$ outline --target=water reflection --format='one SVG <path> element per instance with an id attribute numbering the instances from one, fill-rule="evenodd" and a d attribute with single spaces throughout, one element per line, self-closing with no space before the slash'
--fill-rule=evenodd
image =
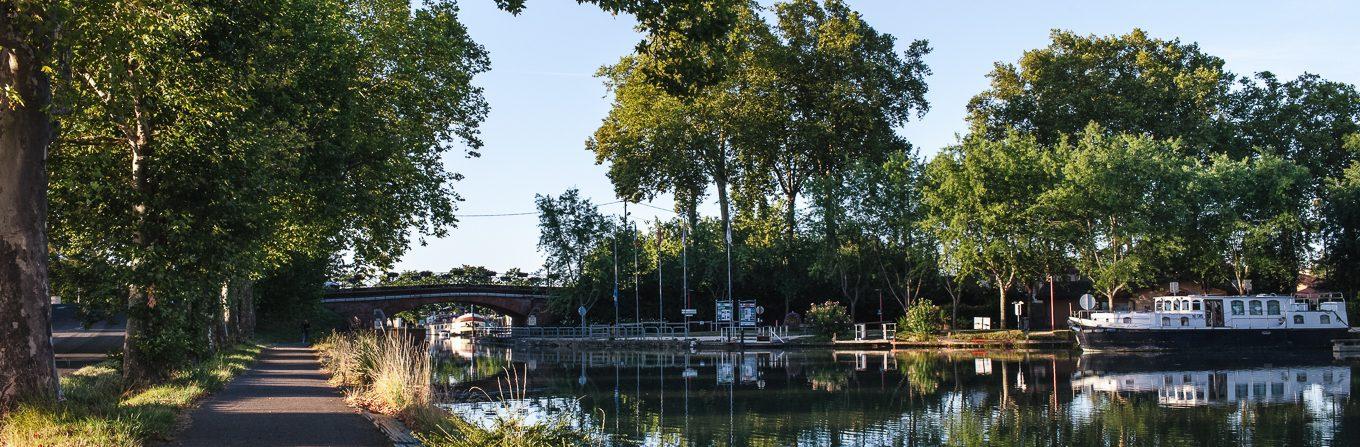
<path id="1" fill-rule="evenodd" d="M 446 351 L 439 368 L 447 408 L 481 422 L 508 413 L 535 420 L 565 418 L 570 424 L 600 433 L 612 445 L 685 446 L 804 445 L 1360 445 L 1360 407 L 1351 398 L 1353 365 L 1324 357 L 1287 359 L 1075 356 L 1063 353 L 782 351 L 673 353 L 536 351 L 468 345 Z M 508 380 L 507 368 L 519 369 L 527 393 L 521 398 L 500 399 L 457 391 L 473 387 L 495 390 L 497 380 Z"/>

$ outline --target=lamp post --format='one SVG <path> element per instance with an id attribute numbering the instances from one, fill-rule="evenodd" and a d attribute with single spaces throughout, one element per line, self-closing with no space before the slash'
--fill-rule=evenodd
<path id="1" fill-rule="evenodd" d="M 1050 300 L 1049 305 L 1050 315 L 1050 331 L 1056 331 L 1056 325 L 1054 309 L 1055 301 L 1054 278 L 1051 274 L 1046 276 L 1049 282 L 1050 294 Z"/>

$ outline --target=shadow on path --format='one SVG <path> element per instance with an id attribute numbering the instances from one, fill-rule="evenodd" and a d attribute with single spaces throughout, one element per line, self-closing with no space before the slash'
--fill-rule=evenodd
<path id="1" fill-rule="evenodd" d="M 382 446 L 391 445 L 387 438 L 356 410 L 345 405 L 339 391 L 327 383 L 313 350 L 299 346 L 275 346 L 262 351 L 255 365 L 224 388 L 206 400 L 190 414 L 190 426 L 168 445 L 181 446 Z"/>

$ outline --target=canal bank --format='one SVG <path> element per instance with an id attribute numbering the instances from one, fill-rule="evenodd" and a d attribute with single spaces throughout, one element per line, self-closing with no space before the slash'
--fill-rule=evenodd
<path id="1" fill-rule="evenodd" d="M 1071 350 L 1077 347 L 1070 331 L 1051 331 L 1024 333 L 1017 331 L 970 332 L 909 338 L 829 340 L 811 335 L 790 335 L 780 340 L 726 337 L 721 335 L 696 333 L 688 337 L 679 336 L 631 337 L 476 337 L 474 342 L 490 345 L 529 348 L 605 350 L 613 349 L 682 351 L 686 350 L 731 351 L 747 349 L 840 349 L 875 350 L 945 349 L 1040 350 Z"/>

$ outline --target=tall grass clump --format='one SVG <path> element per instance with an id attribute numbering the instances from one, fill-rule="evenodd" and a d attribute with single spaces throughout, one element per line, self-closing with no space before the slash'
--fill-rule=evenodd
<path id="1" fill-rule="evenodd" d="M 429 406 L 431 402 L 432 359 L 430 353 L 405 333 L 356 332 L 333 334 L 321 342 L 322 361 L 331 373 L 333 383 L 348 388 L 347 397 L 352 404 L 385 414 L 401 415 L 410 409 Z"/>

